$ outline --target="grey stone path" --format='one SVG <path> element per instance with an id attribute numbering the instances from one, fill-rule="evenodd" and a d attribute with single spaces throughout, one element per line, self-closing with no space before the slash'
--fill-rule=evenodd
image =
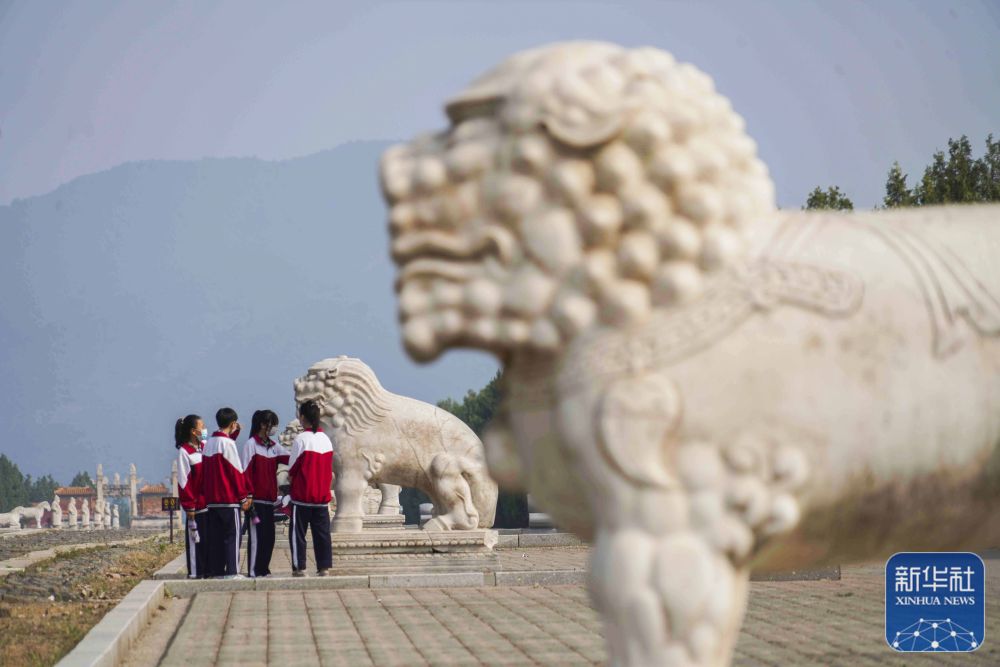
<path id="1" fill-rule="evenodd" d="M 162 656 L 161 665 L 388 665 L 599 664 L 605 659 L 599 623 L 582 586 L 538 586 L 524 587 L 314 590 L 198 593 L 192 600 L 168 603 L 188 605 L 185 615 L 164 613 L 162 621 L 176 626 L 176 632 Z M 845 665 L 860 667 L 871 665 L 1000 665 L 1000 560 L 987 559 L 987 634 L 983 646 L 976 653 L 926 656 L 894 653 L 883 640 L 883 565 L 845 566 L 841 581 L 752 582 L 747 617 L 736 648 L 736 666 Z M 550 567 L 585 563 L 586 548 L 532 550 L 525 559 L 520 551 L 504 550 L 502 560 L 514 563 L 534 560 Z"/>
<path id="2" fill-rule="evenodd" d="M 603 660 L 603 647 L 597 617 L 589 608 L 585 592 L 579 587 L 521 587 L 498 589 L 443 589 L 361 590 L 298 592 L 210 593 L 197 595 L 161 664 L 194 667 L 198 665 L 396 665 L 565 664 L 591 664 Z"/>

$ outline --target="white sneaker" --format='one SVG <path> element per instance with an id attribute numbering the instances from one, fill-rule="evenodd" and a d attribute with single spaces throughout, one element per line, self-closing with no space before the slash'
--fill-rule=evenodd
<path id="1" fill-rule="evenodd" d="M 244 580 L 248 578 L 241 574 L 235 574 L 233 575 L 227 575 L 220 578 L 227 580 Z"/>

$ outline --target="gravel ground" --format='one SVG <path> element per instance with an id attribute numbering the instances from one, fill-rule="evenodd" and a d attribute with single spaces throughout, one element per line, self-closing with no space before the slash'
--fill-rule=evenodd
<path id="1" fill-rule="evenodd" d="M 48 549 L 57 546 L 76 544 L 91 544 L 98 545 L 112 542 L 144 537 L 150 537 L 154 534 L 149 531 L 129 530 L 121 529 L 115 530 L 75 531 L 71 530 L 52 530 L 24 535 L 10 534 L 0 540 L 0 561 L 22 556 L 33 551 Z"/>
<path id="2" fill-rule="evenodd" d="M 103 546 L 99 545 L 53 558 L 19 573 L 13 573 L 0 580 L 0 601 L 8 602 L 101 600 L 108 599 L 105 583 L 109 584 L 125 578 L 141 576 L 145 574 L 122 566 L 122 556 L 147 550 L 151 547 L 147 542 L 127 545 Z"/>
<path id="3" fill-rule="evenodd" d="M 154 539 L 127 545 L 94 547 L 55 557 L 0 579 L 0 665 L 17 665 L 21 667 L 50 666 L 69 651 L 138 581 L 146 578 L 180 553 L 183 547 L 179 544 L 170 545 L 163 539 Z"/>

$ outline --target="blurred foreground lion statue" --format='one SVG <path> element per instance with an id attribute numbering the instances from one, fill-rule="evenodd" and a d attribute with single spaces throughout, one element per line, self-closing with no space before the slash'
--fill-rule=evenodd
<path id="1" fill-rule="evenodd" d="M 604 43 L 566 43 L 517 53 L 447 103 L 448 128 L 386 151 L 380 177 L 387 202 L 404 345 L 415 360 L 430 361 L 452 346 L 492 351 L 504 364 L 505 404 L 485 441 L 491 474 L 505 486 L 525 486 L 560 525 L 594 541 L 588 587 L 605 622 L 610 661 L 622 665 L 728 665 L 743 616 L 750 568 L 794 568 L 885 556 L 896 550 L 961 549 L 996 545 L 1000 536 L 1000 261 L 1000 207 L 954 207 L 853 214 L 776 211 L 772 184 L 741 119 L 704 73 L 654 48 L 627 49 Z"/>

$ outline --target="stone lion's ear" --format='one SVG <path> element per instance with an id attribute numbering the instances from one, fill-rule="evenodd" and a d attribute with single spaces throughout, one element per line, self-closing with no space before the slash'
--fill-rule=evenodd
<path id="1" fill-rule="evenodd" d="M 668 457 L 667 448 L 670 436 L 680 422 L 681 412 L 681 400 L 679 392 L 670 380 L 657 375 L 622 378 L 612 384 L 602 397 L 597 415 L 597 433 L 601 450 L 606 459 L 625 476 L 635 482 L 663 488 L 675 486 L 676 478 L 668 469 Z"/>

